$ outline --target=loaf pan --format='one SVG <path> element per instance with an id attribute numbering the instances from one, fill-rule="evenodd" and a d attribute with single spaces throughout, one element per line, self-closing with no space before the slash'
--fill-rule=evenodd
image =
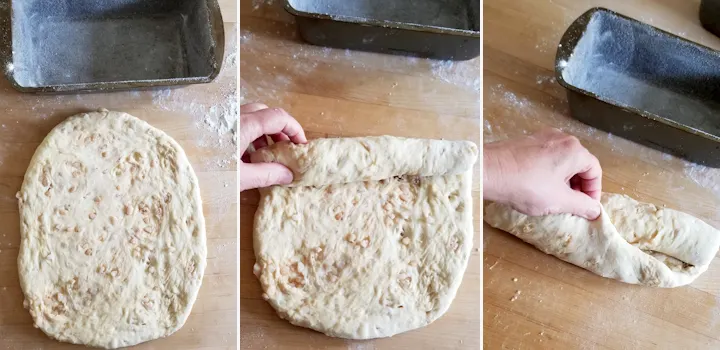
<path id="1" fill-rule="evenodd" d="M 10 40 L 4 40 L 1 54 L 7 78 L 16 89 L 25 92 L 61 92 L 111 90 L 212 82 L 220 71 L 224 50 L 224 37 L 223 24 L 217 0 L 120 0 L 106 1 L 88 0 L 58 1 L 36 0 L 5 0 L 10 6 L 2 6 L 3 27 L 10 28 Z"/>
<path id="2" fill-rule="evenodd" d="M 285 7 L 288 12 L 295 16 L 301 37 L 308 42 L 316 45 L 386 53 L 452 60 L 468 60 L 480 55 L 480 3 L 476 0 L 359 0 L 355 1 L 341 0 L 285 0 Z"/>
<path id="3" fill-rule="evenodd" d="M 700 7 L 700 20 L 704 28 L 716 35 L 720 37 L 720 0 L 702 0 Z"/>
<path id="4" fill-rule="evenodd" d="M 720 168 L 720 52 L 711 49 L 603 8 L 594 8 L 579 17 L 566 31 L 558 48 L 556 59 L 556 74 L 558 82 L 566 88 L 571 113 L 573 117 L 587 124 L 636 142 L 704 165 Z"/>

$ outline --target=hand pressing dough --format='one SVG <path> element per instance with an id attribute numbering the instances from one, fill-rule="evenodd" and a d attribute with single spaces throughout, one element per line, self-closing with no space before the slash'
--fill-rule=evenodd
<path id="1" fill-rule="evenodd" d="M 676 287 L 691 283 L 707 269 L 720 247 L 720 232 L 702 221 L 690 215 L 670 209 L 658 208 L 651 204 L 641 203 L 625 195 L 605 193 L 602 197 L 603 210 L 600 218 L 592 221 L 567 214 L 532 217 L 519 213 L 506 205 L 491 203 L 485 207 L 485 221 L 491 226 L 509 232 L 544 252 L 603 276 L 627 283 L 659 287 Z"/>
<path id="2" fill-rule="evenodd" d="M 295 174 L 295 182 L 290 186 L 276 186 L 262 191 L 261 201 L 255 219 L 254 245 L 256 260 L 254 271 L 264 290 L 263 296 L 281 316 L 296 325 L 311 328 L 331 336 L 354 339 L 385 337 L 427 325 L 442 315 L 448 308 L 460 284 L 471 251 L 473 239 L 471 185 L 472 166 L 478 155 L 477 147 L 471 142 L 460 142 L 408 139 L 384 136 L 378 137 L 312 140 L 306 145 L 279 143 L 257 152 L 254 159 L 273 160 L 287 165 Z"/>
<path id="3" fill-rule="evenodd" d="M 183 325 L 197 296 L 206 264 L 206 239 L 198 181 L 182 148 L 165 133 L 128 114 L 102 110 L 71 117 L 54 128 L 34 153 L 18 196 L 21 219 L 21 242 L 18 260 L 20 281 L 25 297 L 24 305 L 33 317 L 36 326 L 48 335 L 61 341 L 107 348 L 125 347 L 172 334 Z"/>

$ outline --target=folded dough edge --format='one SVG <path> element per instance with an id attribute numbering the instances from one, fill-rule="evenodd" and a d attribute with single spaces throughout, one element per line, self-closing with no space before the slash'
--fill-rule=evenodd
<path id="1" fill-rule="evenodd" d="M 485 206 L 485 221 L 491 226 L 510 233 L 548 254 L 552 255 L 604 277 L 615 279 L 627 283 L 661 287 L 676 287 L 691 283 L 706 270 L 720 247 L 720 232 L 702 221 L 685 213 L 669 209 L 659 209 L 650 204 L 638 202 L 627 196 L 616 194 L 603 194 L 603 209 L 600 218 L 594 221 L 567 214 L 561 214 L 533 217 L 518 212 L 507 205 L 492 202 Z"/>
<path id="2" fill-rule="evenodd" d="M 419 176 L 434 176 L 460 174 L 471 169 L 478 156 L 478 147 L 470 141 L 454 141 L 406 138 L 390 136 L 373 136 L 373 137 L 313 139 L 306 144 L 294 144 L 290 142 L 280 142 L 252 153 L 251 158 L 252 162 L 275 162 L 286 166 L 294 173 L 294 181 L 288 186 L 321 186 L 331 184 L 373 180 L 380 180 L 402 175 Z"/>

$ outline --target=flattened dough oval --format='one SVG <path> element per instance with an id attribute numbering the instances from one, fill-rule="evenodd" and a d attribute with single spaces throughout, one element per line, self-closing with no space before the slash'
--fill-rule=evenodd
<path id="1" fill-rule="evenodd" d="M 70 117 L 52 130 L 35 152 L 18 195 L 21 220 L 21 241 L 18 259 L 19 276 L 25 299 L 24 304 L 34 319 L 35 325 L 48 335 L 61 341 L 107 348 L 129 346 L 172 334 L 183 325 L 197 296 L 206 264 L 206 237 L 198 181 L 184 152 L 176 142 L 163 132 L 128 114 L 103 110 Z"/>
<path id="2" fill-rule="evenodd" d="M 427 325 L 446 313 L 459 286 L 471 252 L 473 238 L 471 184 L 473 156 L 477 156 L 475 144 L 467 142 L 404 139 L 386 136 L 381 138 L 314 140 L 307 145 L 287 147 L 281 144 L 264 152 L 292 168 L 301 180 L 293 187 L 277 186 L 263 192 L 255 220 L 254 245 L 256 257 L 255 271 L 264 291 L 264 296 L 282 317 L 297 325 L 317 330 L 331 336 L 354 339 L 386 337 Z M 421 146 L 414 153 L 425 155 L 419 160 L 396 150 L 379 156 L 380 148 L 368 153 L 364 145 L 384 143 L 385 149 L 407 150 L 409 145 Z M 441 156 L 435 152 L 458 158 L 428 164 Z M 366 164 L 375 164 L 376 171 L 367 171 Z M 416 175 L 419 168 L 424 176 L 406 176 L 405 172 Z"/>

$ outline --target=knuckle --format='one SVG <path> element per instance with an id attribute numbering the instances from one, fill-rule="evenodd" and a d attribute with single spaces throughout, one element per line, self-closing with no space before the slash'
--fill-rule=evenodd
<path id="1" fill-rule="evenodd" d="M 558 146 L 563 149 L 567 151 L 578 151 L 582 149 L 583 149 L 582 145 L 577 137 L 570 135 L 565 135 L 564 137 L 559 140 L 558 141 Z"/>
<path id="2" fill-rule="evenodd" d="M 527 209 L 527 214 L 530 216 L 540 216 L 544 215 L 544 210 L 541 209 L 537 207 L 531 207 Z"/>
<path id="3" fill-rule="evenodd" d="M 278 123 L 278 121 L 286 119 L 289 115 L 284 109 L 280 108 L 271 108 L 269 113 L 266 118 L 262 118 L 263 128 L 267 128 L 274 124 Z"/>
<path id="4" fill-rule="evenodd" d="M 273 111 L 275 115 L 280 116 L 285 116 L 290 115 L 282 108 L 272 108 L 272 112 Z"/>
<path id="5" fill-rule="evenodd" d="M 578 138 L 572 135 L 565 135 L 563 139 L 563 143 L 568 146 L 570 147 L 574 147 L 581 146 L 581 144 Z"/>
<path id="6" fill-rule="evenodd" d="M 245 118 L 241 118 L 239 129 L 241 142 L 243 144 L 249 144 L 255 139 L 260 136 L 262 128 L 262 120 L 258 118 L 254 117 L 249 117 Z"/>

